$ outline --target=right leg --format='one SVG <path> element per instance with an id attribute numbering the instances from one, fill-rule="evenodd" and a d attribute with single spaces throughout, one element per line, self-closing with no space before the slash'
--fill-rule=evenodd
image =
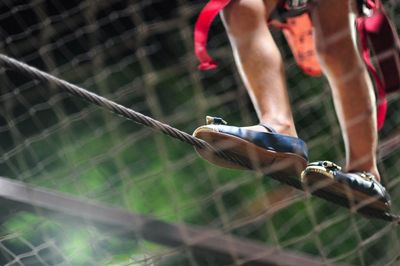
<path id="1" fill-rule="evenodd" d="M 258 116 L 261 123 L 269 125 L 280 133 L 296 137 L 297 135 L 295 128 L 286 87 L 283 64 L 281 56 L 268 28 L 267 21 L 276 4 L 277 0 L 234 0 L 224 9 L 222 17 L 230 40 L 238 69 L 256 110 Z M 252 130 L 266 130 L 263 128 L 255 125 Z"/>
<path id="2" fill-rule="evenodd" d="M 261 170 L 265 173 L 281 172 L 287 174 L 299 175 L 306 166 L 307 162 L 307 148 L 305 143 L 297 137 L 285 81 L 283 64 L 281 56 L 268 28 L 267 20 L 274 9 L 278 0 L 233 0 L 224 10 L 222 16 L 232 47 L 237 66 L 256 110 L 261 124 L 266 125 L 278 132 L 266 132 L 267 128 L 260 125 L 239 128 L 231 126 L 218 125 L 219 120 L 215 120 L 214 124 L 199 127 L 193 134 L 211 144 L 217 149 L 222 150 L 246 162 L 248 168 Z M 242 168 L 203 149 L 197 149 L 201 156 L 212 163 L 229 168 Z"/>
<path id="3" fill-rule="evenodd" d="M 375 99 L 372 84 L 367 71 L 351 36 L 351 26 L 354 22 L 350 20 L 351 7 L 352 1 L 346 0 L 322 0 L 317 2 L 312 12 L 315 24 L 316 44 L 322 68 L 329 81 L 332 90 L 335 107 L 342 131 L 346 150 L 347 171 L 364 171 L 372 173 L 380 181 L 380 177 L 377 168 L 376 155 L 377 144 L 378 138 L 376 124 Z"/>

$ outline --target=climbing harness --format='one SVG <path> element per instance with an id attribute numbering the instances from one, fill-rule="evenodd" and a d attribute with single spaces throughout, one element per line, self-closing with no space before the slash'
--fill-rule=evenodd
<path id="1" fill-rule="evenodd" d="M 284 0 L 282 4 L 278 5 L 275 11 L 272 15 L 268 23 L 268 26 L 282 30 L 284 36 L 291 50 L 297 65 L 301 68 L 303 72 L 310 76 L 320 76 L 322 72 L 317 56 L 312 23 L 308 8 L 307 1 L 296 6 L 290 5 Z"/>
<path id="2" fill-rule="evenodd" d="M 357 32 L 363 59 L 375 83 L 377 99 L 377 116 L 378 130 L 383 127 L 387 109 L 387 105 L 386 94 L 400 91 L 400 41 L 394 25 L 389 18 L 385 11 L 381 0 L 357 0 L 358 14 L 356 21 Z M 271 26 L 282 30 L 297 63 L 302 70 L 307 74 L 311 76 L 319 76 L 322 72 L 317 58 L 311 19 L 309 13 L 309 1 L 303 0 L 284 0 L 279 2 L 276 9 L 268 23 Z M 200 62 L 199 69 L 204 70 L 213 69 L 217 67 L 216 63 L 207 52 L 206 47 L 209 29 L 213 20 L 220 11 L 232 1 L 230 0 L 210 0 L 202 10 L 196 23 L 194 33 L 194 45 L 196 54 Z"/>

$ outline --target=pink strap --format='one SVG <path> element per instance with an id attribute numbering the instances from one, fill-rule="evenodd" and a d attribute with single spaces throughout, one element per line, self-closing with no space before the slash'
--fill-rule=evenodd
<path id="1" fill-rule="evenodd" d="M 362 48 L 362 56 L 365 63 L 367 67 L 374 79 L 377 89 L 378 93 L 377 98 L 377 115 L 378 129 L 381 129 L 383 126 L 387 111 L 387 105 L 386 94 L 383 83 L 371 61 L 369 48 L 368 47 L 366 19 L 365 17 L 358 17 L 356 21 L 358 31 Z"/>
<path id="2" fill-rule="evenodd" d="M 216 62 L 211 58 L 207 51 L 206 47 L 208 36 L 209 31 L 211 24 L 220 11 L 232 0 L 210 0 L 201 12 L 196 23 L 194 33 L 194 47 L 197 58 L 200 60 L 200 65 L 197 67 L 202 70 L 207 70 L 216 68 L 217 66 Z"/>

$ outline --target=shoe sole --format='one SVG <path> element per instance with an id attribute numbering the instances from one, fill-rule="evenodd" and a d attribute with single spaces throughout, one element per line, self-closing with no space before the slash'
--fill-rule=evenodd
<path id="1" fill-rule="evenodd" d="M 301 173 L 301 182 L 305 185 L 305 189 L 310 192 L 319 191 L 326 191 L 339 197 L 346 200 L 350 207 L 355 207 L 356 209 L 360 209 L 366 207 L 370 207 L 380 211 L 389 211 L 390 209 L 389 205 L 376 198 L 357 190 L 353 189 L 347 184 L 339 182 L 334 180 L 334 176 L 330 173 L 326 172 L 325 167 L 313 166 L 309 166 Z"/>
<path id="2" fill-rule="evenodd" d="M 232 155 L 239 159 L 246 164 L 253 170 L 260 170 L 266 174 L 278 173 L 300 176 L 300 173 L 307 167 L 307 161 L 302 157 L 296 154 L 291 153 L 279 152 L 264 149 L 252 143 L 232 135 L 211 130 L 206 128 L 198 128 L 193 134 L 194 136 L 207 142 L 216 149 L 220 150 L 229 155 Z M 196 148 L 196 150 L 203 158 L 212 163 L 226 168 L 241 169 L 249 169 L 224 159 L 209 151 L 210 150 Z"/>

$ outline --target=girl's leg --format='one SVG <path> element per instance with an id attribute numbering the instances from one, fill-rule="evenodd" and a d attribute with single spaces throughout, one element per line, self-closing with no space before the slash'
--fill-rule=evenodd
<path id="1" fill-rule="evenodd" d="M 235 0 L 225 8 L 222 16 L 232 47 L 237 66 L 256 110 L 261 123 L 268 124 L 280 133 L 293 136 L 297 136 L 294 124 L 285 81 L 283 62 L 279 51 L 272 37 L 267 24 L 267 20 L 276 5 L 276 0 L 265 1 L 261 0 Z M 265 127 L 255 126 L 251 128 L 255 130 L 265 131 Z"/>
<path id="2" fill-rule="evenodd" d="M 346 171 L 364 171 L 372 173 L 380 181 L 380 177 L 377 168 L 376 156 L 377 142 L 377 129 L 375 99 L 371 82 L 366 69 L 361 59 L 352 37 L 352 30 L 354 22 L 350 20 L 351 9 L 350 2 L 353 0 L 321 0 L 316 2 L 312 12 L 312 17 L 315 28 L 316 40 L 316 44 L 322 68 L 331 86 L 336 111 L 341 128 L 345 144 L 347 162 L 346 167 Z"/>

